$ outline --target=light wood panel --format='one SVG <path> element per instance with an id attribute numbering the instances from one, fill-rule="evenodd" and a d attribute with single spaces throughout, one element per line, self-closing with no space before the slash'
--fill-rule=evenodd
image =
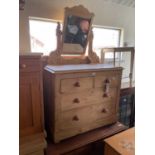
<path id="1" fill-rule="evenodd" d="M 46 66 L 44 72 L 44 86 L 45 94 L 44 92 L 46 117 L 48 117 L 46 121 L 46 127 L 49 135 L 53 138 L 54 142 L 59 142 L 59 141 L 93 129 L 109 124 L 113 123 L 117 121 L 117 115 L 119 99 L 119 95 L 121 79 L 122 68 L 118 67 L 105 67 L 105 65 L 100 64 L 98 65 L 78 65 L 74 68 L 75 65 L 55 66 Z M 84 69 L 85 66 L 88 69 Z"/>
<path id="2" fill-rule="evenodd" d="M 47 149 L 47 155 L 58 155 L 62 154 L 69 155 L 77 155 L 77 151 L 79 155 L 85 155 L 87 154 L 86 151 L 88 147 L 85 147 L 89 144 L 93 144 L 97 141 L 100 141 L 101 139 L 101 146 L 103 150 L 103 139 L 110 136 L 122 131 L 126 129 L 126 127 L 120 123 L 118 122 L 109 126 L 103 127 L 93 130 L 90 131 L 73 137 L 68 139 L 64 140 L 61 142 L 57 144 L 55 144 L 50 141 L 49 141 Z M 94 148 L 90 147 L 89 149 L 91 153 Z M 85 150 L 80 150 L 83 148 Z"/>

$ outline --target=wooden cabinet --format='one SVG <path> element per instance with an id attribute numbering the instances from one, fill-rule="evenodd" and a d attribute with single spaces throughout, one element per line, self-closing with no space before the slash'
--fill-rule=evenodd
<path id="1" fill-rule="evenodd" d="M 41 55 L 39 54 L 35 54 L 31 55 L 20 55 L 19 62 L 19 125 L 20 145 L 20 155 L 33 154 L 31 153 L 37 154 L 38 151 L 42 150 L 42 155 L 43 155 L 43 150 L 46 145 L 44 132 L 44 127 L 43 106 L 43 101 L 42 80 L 42 72 L 41 59 Z M 30 152 L 28 147 L 31 147 L 31 142 L 35 146 L 39 145 L 42 146 L 37 148 L 40 150 L 36 150 L 32 148 Z M 39 143 L 35 142 L 39 138 L 38 142 Z"/>
<path id="2" fill-rule="evenodd" d="M 58 142 L 66 138 L 71 137 L 90 130 L 109 124 L 113 123 L 117 121 L 119 97 L 122 69 L 121 67 L 114 67 L 101 64 L 92 64 L 90 65 L 85 64 L 81 65 L 75 65 L 53 66 L 46 66 L 44 72 L 44 96 L 46 128 L 49 134 L 54 140 L 54 142 Z"/>

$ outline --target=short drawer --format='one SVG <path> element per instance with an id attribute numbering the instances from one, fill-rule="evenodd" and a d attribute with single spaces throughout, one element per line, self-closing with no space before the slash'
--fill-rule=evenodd
<path id="1" fill-rule="evenodd" d="M 104 119 L 111 116 L 112 115 L 116 113 L 116 105 L 112 102 L 107 102 L 103 104 L 99 104 L 95 106 L 93 106 L 93 117 L 97 120 Z"/>
<path id="2" fill-rule="evenodd" d="M 107 96 L 104 96 L 104 91 L 100 88 L 98 89 L 91 89 L 87 91 L 83 91 L 75 93 L 72 93 L 62 94 L 60 98 L 61 110 L 62 111 L 68 110 L 81 107 L 88 106 L 90 105 L 103 103 L 108 101 L 112 101 L 116 100 L 117 94 L 117 88 L 111 88 L 110 87 L 109 92 Z"/>
<path id="3" fill-rule="evenodd" d="M 106 93 L 103 88 L 98 88 L 94 89 L 94 94 L 93 98 L 95 98 L 95 102 L 98 103 L 102 103 L 102 104 L 106 102 L 111 102 L 111 101 L 115 102 L 117 98 L 118 94 L 117 95 L 118 88 L 116 87 L 110 87 Z"/>
<path id="4" fill-rule="evenodd" d="M 84 77 L 82 78 L 74 78 L 62 79 L 61 82 L 60 88 L 60 92 L 64 93 L 65 92 L 76 92 L 81 91 L 87 89 L 93 88 L 93 82 L 94 84 L 93 80 L 94 81 L 93 77 Z"/>
<path id="5" fill-rule="evenodd" d="M 21 59 L 23 60 L 19 60 L 19 71 L 21 72 L 25 72 L 40 71 L 41 69 L 41 62 L 37 60 L 33 60 Z"/>
<path id="6" fill-rule="evenodd" d="M 120 74 L 116 74 L 112 73 L 114 74 L 111 73 L 107 74 L 109 73 L 104 73 L 106 74 L 96 76 L 95 81 L 95 86 L 96 88 L 101 87 L 105 88 L 104 87 L 106 83 L 109 83 L 110 88 L 111 87 L 115 87 L 119 85 L 120 83 Z"/>

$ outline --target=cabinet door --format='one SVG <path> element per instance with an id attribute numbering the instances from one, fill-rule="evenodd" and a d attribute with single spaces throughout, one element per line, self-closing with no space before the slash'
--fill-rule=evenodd
<path id="1" fill-rule="evenodd" d="M 25 76 L 20 76 L 19 91 L 19 120 L 20 136 L 23 136 L 35 133 L 41 131 L 41 99 L 42 101 L 40 90 L 40 80 L 38 76 L 36 75 L 32 76 L 28 76 L 24 75 Z"/>

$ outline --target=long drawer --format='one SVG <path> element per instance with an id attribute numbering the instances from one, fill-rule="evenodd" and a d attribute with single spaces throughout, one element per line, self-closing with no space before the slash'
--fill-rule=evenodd
<path id="1" fill-rule="evenodd" d="M 87 124 L 79 126 L 73 126 L 69 128 L 58 130 L 60 131 L 56 131 L 54 137 L 55 135 L 55 139 L 59 141 L 61 139 L 63 139 L 71 137 L 82 133 L 88 131 L 101 127 L 105 126 L 103 125 L 111 124 L 117 121 L 116 115 L 112 115 L 109 117 L 104 118 L 106 119 L 100 119 L 89 124 Z"/>
<path id="2" fill-rule="evenodd" d="M 61 115 L 60 126 L 61 126 L 60 129 L 71 129 L 75 127 L 79 127 L 84 125 L 92 123 L 96 120 L 103 119 L 110 116 L 111 115 L 116 113 L 115 103 L 107 102 L 103 104 L 100 104 L 79 108 L 68 111 L 63 112 L 59 115 Z"/>
<path id="3" fill-rule="evenodd" d="M 108 103 L 95 105 L 91 106 L 88 106 L 84 108 L 79 108 L 64 112 L 61 113 L 61 120 L 59 120 L 59 128 L 56 129 L 56 134 L 58 137 L 65 138 L 76 135 L 85 131 L 89 131 L 91 129 L 98 127 L 100 127 L 107 124 L 112 123 L 116 121 L 116 115 L 115 104 L 110 102 L 106 102 Z"/>
<path id="4" fill-rule="evenodd" d="M 102 87 L 103 89 L 106 83 L 107 82 L 108 82 L 110 87 L 116 87 L 120 85 L 120 76 L 121 76 L 120 72 L 104 72 L 104 74 L 98 73 L 93 73 L 95 74 L 94 77 L 77 77 L 71 78 L 61 79 L 60 86 L 60 93 L 76 92 L 92 88 L 97 88 Z"/>
<path id="5" fill-rule="evenodd" d="M 87 91 L 83 91 L 75 93 L 62 94 L 60 98 L 61 110 L 62 111 L 64 111 L 76 108 L 87 106 L 95 104 L 98 104 L 108 102 L 106 101 L 114 102 L 115 98 L 116 100 L 117 94 L 117 89 L 119 88 L 111 88 L 110 87 L 108 96 L 104 96 L 104 92 L 103 89 L 99 88 L 100 89 L 90 89 Z"/>

